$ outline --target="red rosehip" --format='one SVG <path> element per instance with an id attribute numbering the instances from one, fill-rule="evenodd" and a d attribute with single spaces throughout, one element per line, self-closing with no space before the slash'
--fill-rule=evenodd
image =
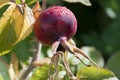
<path id="1" fill-rule="evenodd" d="M 71 38 L 70 40 L 71 37 L 75 35 L 77 28 L 77 21 L 74 15 L 70 10 L 65 7 L 57 6 L 53 6 L 55 7 L 51 7 L 47 9 L 42 12 L 41 13 L 37 19 L 34 25 L 34 30 L 35 34 L 39 41 L 43 44 L 52 46 L 52 50 L 53 56 L 51 59 L 49 73 L 52 66 L 53 64 L 55 67 L 55 71 L 56 71 L 54 80 L 55 78 L 56 80 L 56 76 L 58 75 L 58 59 L 60 55 L 61 55 L 63 59 L 62 58 L 65 67 L 66 69 L 67 74 L 71 76 L 70 77 L 74 80 L 78 80 L 77 79 L 71 71 L 67 60 L 66 54 L 63 53 L 66 51 L 67 51 L 73 54 L 77 58 L 84 64 L 88 66 L 91 66 L 86 64 L 81 60 L 81 59 L 79 55 L 81 54 L 83 56 L 91 62 L 96 66 L 97 66 L 95 62 L 80 49 L 75 46 L 74 41 L 73 43 Z M 54 77 L 52 74 L 52 78 Z"/>
<path id="2" fill-rule="evenodd" d="M 67 41 L 68 40 L 76 33 L 77 25 L 77 21 L 74 15 L 70 10 L 65 7 L 59 6 L 53 6 L 55 7 L 51 7 L 47 9 L 42 12 L 41 13 L 37 19 L 34 25 L 34 31 L 36 36 L 40 42 L 46 45 L 51 45 L 56 41 L 60 40 L 61 37 L 66 37 Z"/>

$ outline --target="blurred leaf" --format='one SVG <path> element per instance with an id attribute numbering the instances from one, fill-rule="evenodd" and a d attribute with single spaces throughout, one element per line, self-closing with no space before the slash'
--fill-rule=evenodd
<path id="1" fill-rule="evenodd" d="M 17 6 L 13 3 L 7 3 L 2 5 L 1 4 L 0 8 L 3 8 L 5 7 L 3 6 L 10 5 L 7 10 L 3 13 L 4 15 L 5 16 L 1 16 L 0 21 L 0 25 L 1 23 L 0 28 L 0 55 L 2 55 L 10 51 L 10 49 L 14 46 L 12 44 L 15 40 L 16 39 L 13 27 L 12 28 L 13 24 L 10 24 L 14 21 L 11 19 L 12 13 L 15 9 L 15 6 Z M 0 9 L 1 10 L 3 9 Z"/>
<path id="2" fill-rule="evenodd" d="M 64 1 L 74 3 L 78 3 L 78 2 L 83 4 L 87 6 L 91 6 L 91 4 L 89 0 L 62 0 Z"/>
<path id="3" fill-rule="evenodd" d="M 110 71 L 106 69 L 94 67 L 88 67 L 84 68 L 77 73 L 77 78 L 80 80 L 101 80 L 105 79 L 109 80 L 111 78 L 115 77 L 113 73 Z"/>
<path id="4" fill-rule="evenodd" d="M 10 75 L 9 75 L 7 67 L 1 62 L 0 63 L 0 74 L 3 79 L 4 80 L 10 80 Z"/>
<path id="5" fill-rule="evenodd" d="M 9 4 L 10 5 L 6 11 L 4 12 L 3 13 L 3 14 L 0 19 L 0 44 L 1 44 L 0 47 L 0 55 L 6 54 L 7 53 L 19 42 L 24 39 L 32 32 L 32 28 L 34 21 L 34 17 L 30 8 L 29 8 L 25 5 L 26 6 L 22 7 L 20 5 L 18 6 L 14 3 L 7 3 L 3 5 L 0 8 L 4 6 Z"/>
<path id="6" fill-rule="evenodd" d="M 64 76 L 63 80 L 71 80 L 68 75 L 65 75 L 65 78 Z M 61 79 L 61 80 L 62 80 L 62 79 Z"/>
<path id="7" fill-rule="evenodd" d="M 120 57 L 120 52 L 116 52 L 118 53 L 113 54 L 109 60 L 108 61 L 106 67 L 108 68 L 115 73 L 118 78 L 120 79 L 120 61 L 119 63 Z"/>
<path id="8" fill-rule="evenodd" d="M 39 0 L 25 0 L 25 2 L 27 5 L 31 5 L 37 1 Z"/>
<path id="9" fill-rule="evenodd" d="M 20 0 L 16 0 L 16 3 L 19 4 L 22 2 Z"/>
<path id="10" fill-rule="evenodd" d="M 34 71 L 32 76 L 30 80 L 47 80 L 48 78 L 48 73 L 49 65 L 46 65 L 42 66 L 38 68 Z"/>
<path id="11" fill-rule="evenodd" d="M 5 54 L 7 55 L 0 56 L 0 58 L 6 62 L 8 64 L 10 64 L 11 60 L 11 54 Z"/>
<path id="12" fill-rule="evenodd" d="M 4 80 L 2 76 L 1 75 L 0 73 L 0 80 Z"/>
<path id="13" fill-rule="evenodd" d="M 53 4 L 59 1 L 60 0 L 48 0 L 46 1 L 50 4 Z"/>
<path id="14" fill-rule="evenodd" d="M 31 78 L 29 79 L 32 80 L 46 80 L 50 77 L 49 76 L 48 74 L 50 65 L 48 63 L 47 65 L 43 65 L 35 69 L 33 73 Z M 66 71 L 64 70 L 62 69 L 64 69 L 63 65 L 58 64 L 60 65 L 58 65 L 58 70 L 59 70 L 57 79 L 61 79 L 60 80 L 66 75 Z M 53 64 L 50 70 L 50 73 L 53 78 L 55 71 L 55 67 Z"/>
<path id="15" fill-rule="evenodd" d="M 120 44 L 119 46 L 120 42 L 119 39 L 120 41 L 119 31 L 120 33 L 120 29 L 119 25 L 120 27 L 119 21 L 120 23 L 120 17 L 119 19 L 120 16 L 118 16 L 114 21 L 110 23 L 108 27 L 102 31 L 101 35 L 96 34 L 98 33 L 91 32 L 93 33 L 89 33 L 87 34 L 82 36 L 83 38 L 84 43 L 91 46 L 91 45 L 96 47 L 97 49 L 101 50 L 101 51 L 104 56 L 105 57 L 110 56 L 110 54 L 114 53 L 114 52 L 119 50 L 120 48 Z"/>
<path id="16" fill-rule="evenodd" d="M 57 79 L 60 80 L 64 78 L 66 74 L 66 71 L 59 71 Z"/>
<path id="17" fill-rule="evenodd" d="M 18 37 L 17 42 L 16 40 L 15 44 L 26 38 L 32 31 L 34 20 L 35 22 L 33 14 L 31 9 L 26 5 L 27 6 L 23 7 L 24 12 L 24 16 L 23 25 L 21 29 L 22 29 L 20 35 Z M 16 34 L 18 30 L 19 29 L 17 29 Z"/>
<path id="18" fill-rule="evenodd" d="M 83 46 L 81 49 L 95 62 L 99 67 L 104 67 L 104 60 L 100 52 L 94 47 L 87 46 Z M 69 58 L 69 62 L 71 66 L 72 65 L 75 69 L 75 64 L 77 66 L 77 70 L 79 70 L 87 66 L 82 63 L 81 62 L 81 61 L 76 58 L 72 56 L 72 57 Z M 93 65 L 95 64 L 93 64 L 88 60 L 82 56 L 80 56 L 81 60 L 86 64 Z"/>
<path id="19" fill-rule="evenodd" d="M 119 39 L 120 41 L 119 31 L 120 33 L 120 22 L 119 24 L 120 20 L 120 16 L 116 16 L 118 17 L 111 23 L 110 22 L 110 26 L 103 31 L 102 36 L 102 40 L 104 41 L 106 45 L 104 49 L 107 51 L 105 52 L 111 53 L 111 54 L 119 50 L 120 48 L 120 44 L 119 46 L 120 42 Z M 108 53 L 108 55 L 109 55 L 109 54 Z"/>
<path id="20" fill-rule="evenodd" d="M 62 4 L 62 0 L 46 0 L 48 5 L 50 6 L 53 5 L 61 5 Z M 39 0 L 40 4 L 43 0 Z"/>
<path id="21" fill-rule="evenodd" d="M 108 14 L 107 10 L 108 11 L 107 9 L 111 9 L 115 14 L 119 14 L 120 10 L 119 11 L 120 5 L 119 6 L 120 2 L 119 0 L 110 0 L 112 1 L 106 0 L 101 1 L 103 0 L 95 0 L 98 1 L 105 10 L 108 15 L 110 18 L 111 16 L 109 16 L 109 13 L 110 13 L 112 12 L 109 12 Z"/>
<path id="22" fill-rule="evenodd" d="M 33 55 L 32 48 L 34 47 L 31 45 L 36 43 L 32 42 L 33 38 L 32 40 L 32 35 L 29 36 L 24 40 L 17 44 L 13 50 L 12 49 L 12 53 L 15 53 L 17 56 L 19 60 L 20 61 L 24 61 L 28 60 L 29 57 Z"/>
<path id="23" fill-rule="evenodd" d="M 10 1 L 11 0 L 0 0 L 0 5 L 1 5 Z"/>
<path id="24" fill-rule="evenodd" d="M 101 66 L 99 67 L 104 67 L 104 60 L 101 54 L 96 48 L 88 46 L 85 46 L 81 48 L 85 53 L 89 55 L 91 59 L 97 63 L 97 65 Z M 86 60 L 85 62 L 87 62 Z M 89 61 L 89 63 L 90 63 L 90 62 Z"/>

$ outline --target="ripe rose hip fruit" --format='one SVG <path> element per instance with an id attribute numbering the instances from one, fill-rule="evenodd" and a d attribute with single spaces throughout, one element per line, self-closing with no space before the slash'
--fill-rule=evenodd
<path id="1" fill-rule="evenodd" d="M 67 58 L 66 59 L 66 54 L 63 53 L 68 52 L 69 52 L 73 54 L 76 58 L 80 59 L 80 61 L 86 65 L 81 59 L 79 55 L 77 54 L 80 54 L 96 65 L 91 59 L 91 58 L 84 53 L 81 49 L 77 48 L 74 42 L 71 38 L 75 35 L 77 27 L 77 21 L 74 15 L 70 10 L 65 7 L 57 6 L 53 6 L 55 7 L 51 7 L 47 9 L 42 12 L 41 13 L 37 19 L 34 25 L 34 30 L 35 34 L 39 41 L 43 44 L 52 46 L 53 57 L 51 58 L 50 69 L 53 63 L 55 65 L 55 69 L 56 73 L 55 76 L 59 75 L 58 74 L 58 59 L 60 55 L 61 55 L 63 59 L 62 59 L 67 72 L 67 74 L 68 74 L 74 79 L 72 80 L 77 80 L 77 79 L 73 74 L 70 69 Z M 55 80 L 57 79 L 53 79 L 51 80 Z M 60 48 L 61 47 L 63 48 Z"/>
<path id="2" fill-rule="evenodd" d="M 36 36 L 40 42 L 46 45 L 51 45 L 56 41 L 57 41 L 62 37 L 66 37 L 68 41 L 76 32 L 77 26 L 77 21 L 74 15 L 70 10 L 65 7 L 59 6 L 53 6 L 55 7 L 51 7 L 43 11 L 40 15 L 36 21 L 34 25 L 34 31 Z"/>

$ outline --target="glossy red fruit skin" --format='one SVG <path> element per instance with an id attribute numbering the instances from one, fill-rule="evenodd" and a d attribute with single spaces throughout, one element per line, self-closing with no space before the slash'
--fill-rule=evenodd
<path id="1" fill-rule="evenodd" d="M 65 7 L 59 6 L 53 6 L 55 7 L 51 7 L 47 9 L 42 12 L 41 13 L 36 21 L 34 25 L 34 31 L 36 36 L 41 43 L 47 45 L 51 45 L 56 41 L 57 41 L 62 37 L 66 37 L 67 39 L 68 40 L 75 35 L 77 28 L 77 21 L 74 15 L 70 10 Z"/>

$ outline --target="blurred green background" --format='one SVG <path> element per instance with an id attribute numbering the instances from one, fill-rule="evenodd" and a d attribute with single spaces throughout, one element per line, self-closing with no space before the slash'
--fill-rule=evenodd
<path id="1" fill-rule="evenodd" d="M 72 4 L 63 2 L 62 4 L 66 6 L 73 11 L 77 18 L 78 22 L 78 29 L 77 33 L 74 38 L 77 43 L 77 46 L 81 47 L 82 46 L 93 46 L 95 47 L 102 52 L 102 54 L 105 58 L 106 62 L 108 58 L 115 52 L 120 50 L 120 35 L 119 37 L 120 31 L 120 1 L 118 0 L 91 0 L 92 6 L 90 7 L 88 7 L 78 3 L 76 4 L 70 3 Z"/>
<path id="2" fill-rule="evenodd" d="M 120 58 L 120 24 L 120 0 L 90 0 L 92 4 L 93 5 L 89 7 L 78 3 L 70 3 L 62 2 L 62 6 L 63 5 L 67 7 L 73 11 L 76 16 L 76 17 L 78 21 L 78 29 L 76 34 L 74 38 L 73 39 L 75 40 L 78 47 L 88 46 L 92 46 L 96 48 L 96 49 L 100 51 L 104 59 L 105 63 L 105 67 L 106 67 L 113 71 L 117 76 L 120 80 L 120 62 L 119 64 Z"/>
<path id="3" fill-rule="evenodd" d="M 72 38 L 75 40 L 76 44 L 79 48 L 83 48 L 89 52 L 91 57 L 93 57 L 93 60 L 99 61 L 97 62 L 103 65 L 101 66 L 109 69 L 114 72 L 116 76 L 120 79 L 120 39 L 120 0 L 90 0 L 92 6 L 86 6 L 80 3 L 68 3 L 61 0 L 47 0 L 47 7 L 53 6 L 56 5 L 60 5 L 65 6 L 71 10 L 75 15 L 77 19 L 78 23 L 78 27 L 76 35 Z M 34 53 L 30 50 L 34 48 L 35 44 L 34 37 L 35 39 L 34 33 L 31 34 L 31 35 L 24 40 L 19 43 L 10 53 L 12 53 L 12 54 L 7 54 L 3 56 L 0 57 L 2 59 L 7 63 L 10 64 L 11 60 L 11 56 L 14 52 L 14 54 L 16 54 L 19 61 L 19 69 L 21 69 L 22 68 L 20 64 L 22 62 L 27 65 L 29 64 L 28 60 L 33 54 Z M 42 53 L 45 53 L 40 56 L 43 57 L 41 58 L 50 56 L 48 52 L 49 52 L 50 47 L 44 46 L 42 48 Z M 30 0 L 26 0 L 26 3 L 30 4 Z M 42 0 L 38 0 L 40 1 L 40 4 L 42 4 Z M 34 3 L 32 5 L 28 5 L 32 7 L 33 7 Z M 31 2 L 33 1 L 37 1 L 35 0 L 31 0 Z M 95 54 L 96 52 L 96 56 Z M 86 47 L 87 46 L 89 47 Z"/>

